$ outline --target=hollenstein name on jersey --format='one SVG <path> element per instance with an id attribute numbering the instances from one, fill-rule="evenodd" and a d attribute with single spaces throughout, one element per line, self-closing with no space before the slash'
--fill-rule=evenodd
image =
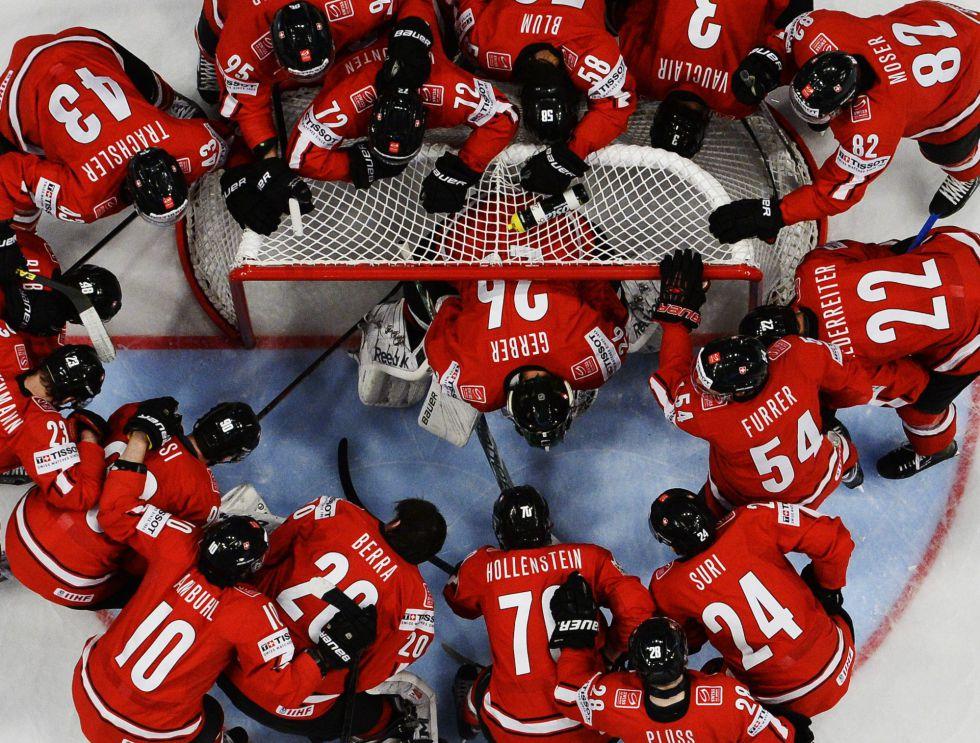
<path id="1" fill-rule="evenodd" d="M 556 547 L 548 552 L 537 555 L 524 554 L 520 555 L 503 554 L 487 563 L 486 576 L 487 583 L 514 578 L 536 575 L 553 571 L 581 570 L 583 563 L 581 550 L 577 548 Z"/>

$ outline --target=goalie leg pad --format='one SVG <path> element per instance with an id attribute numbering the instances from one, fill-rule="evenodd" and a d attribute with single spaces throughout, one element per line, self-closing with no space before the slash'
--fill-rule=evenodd
<path id="1" fill-rule="evenodd" d="M 273 513 L 269 508 L 255 488 L 250 483 L 244 483 L 231 489 L 222 497 L 220 509 L 222 515 L 229 516 L 245 516 L 253 518 L 262 524 L 268 533 L 284 522 L 285 519 Z"/>
<path id="2" fill-rule="evenodd" d="M 424 681 L 415 675 L 406 671 L 401 671 L 367 692 L 370 694 L 392 696 L 396 698 L 396 705 L 402 714 L 392 725 L 399 730 L 394 737 L 377 737 L 381 743 L 404 743 L 408 742 L 431 743 L 439 741 L 437 715 L 437 703 L 435 691 Z"/>
<path id="3" fill-rule="evenodd" d="M 415 349 L 410 348 L 403 311 L 404 299 L 396 302 L 377 305 L 365 318 L 362 324 L 362 337 L 358 357 L 359 368 L 358 381 L 359 396 L 363 404 L 386 407 L 408 407 L 417 403 L 424 396 L 426 385 L 425 378 L 430 371 L 423 358 L 420 364 L 421 348 Z"/>
<path id="4" fill-rule="evenodd" d="M 466 402 L 449 396 L 433 375 L 426 398 L 419 415 L 418 423 L 420 427 L 458 447 L 464 446 L 471 436 L 480 415 L 478 411 Z"/>
<path id="5" fill-rule="evenodd" d="M 656 282 L 643 280 L 625 280 L 620 283 L 621 299 L 623 303 L 629 309 L 629 318 L 626 329 L 629 343 L 629 353 L 635 353 L 646 346 L 658 328 L 653 315 L 659 296 L 659 289 Z"/>

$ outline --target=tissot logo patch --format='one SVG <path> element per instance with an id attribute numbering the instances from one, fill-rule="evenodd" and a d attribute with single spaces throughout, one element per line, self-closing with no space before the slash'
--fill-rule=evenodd
<path id="1" fill-rule="evenodd" d="M 43 474 L 63 471 L 80 462 L 77 445 L 72 442 L 34 453 L 34 465 L 38 474 Z"/>
<path id="2" fill-rule="evenodd" d="M 642 699 L 642 694 L 639 690 L 627 689 L 617 689 L 614 698 L 614 707 L 624 709 L 639 709 Z"/>

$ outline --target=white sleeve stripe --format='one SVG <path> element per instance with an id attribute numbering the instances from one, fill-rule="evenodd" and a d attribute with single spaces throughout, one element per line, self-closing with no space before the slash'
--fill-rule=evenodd
<path id="1" fill-rule="evenodd" d="M 657 401 L 663 410 L 666 417 L 672 416 L 674 412 L 674 406 L 667 389 L 661 382 L 658 376 L 655 374 L 649 377 L 649 386 Z"/>

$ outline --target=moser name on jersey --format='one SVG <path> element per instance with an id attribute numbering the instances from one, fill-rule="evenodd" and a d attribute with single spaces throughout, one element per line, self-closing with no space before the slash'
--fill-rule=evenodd
<path id="1" fill-rule="evenodd" d="M 868 40 L 867 43 L 871 49 L 872 53 L 877 57 L 887 75 L 890 84 L 895 85 L 903 83 L 907 81 L 907 75 L 897 55 L 892 51 L 892 47 L 884 37 L 879 36 Z"/>
<path id="2" fill-rule="evenodd" d="M 380 577 L 386 583 L 397 570 L 397 565 L 369 534 L 365 532 L 350 545 Z"/>
<path id="3" fill-rule="evenodd" d="M 137 153 L 148 148 L 158 146 L 163 142 L 170 139 L 170 135 L 159 120 L 152 123 L 145 125 L 117 140 L 94 155 L 81 167 L 90 181 L 96 183 L 118 167 L 127 163 Z"/>
<path id="4" fill-rule="evenodd" d="M 826 340 L 837 346 L 845 355 L 854 356 L 854 350 L 839 288 L 837 266 L 832 264 L 825 266 L 817 266 L 814 270 L 814 280 L 820 300 L 820 307 L 821 323 L 825 331 Z"/>
<path id="5" fill-rule="evenodd" d="M 185 574 L 173 587 L 177 594 L 181 598 L 210 623 L 214 620 L 214 614 L 220 603 L 218 599 L 212 595 L 210 591 L 206 589 L 191 577 L 189 573 Z"/>
<path id="6" fill-rule="evenodd" d="M 767 399 L 752 413 L 741 421 L 747 435 L 751 438 L 757 433 L 762 433 L 785 413 L 789 412 L 797 401 L 792 391 L 787 385 L 783 385 Z"/>
<path id="7" fill-rule="evenodd" d="M 713 91 L 727 93 L 729 89 L 730 75 L 728 71 L 686 61 L 661 57 L 659 60 L 658 79 L 674 82 L 686 82 Z"/>
<path id="8" fill-rule="evenodd" d="M 688 577 L 699 591 L 704 591 L 715 579 L 720 577 L 727 571 L 726 567 L 715 553 L 713 553 L 704 560 L 690 572 Z"/>
<path id="9" fill-rule="evenodd" d="M 540 555 L 504 556 L 493 560 L 487 564 L 487 570 L 486 579 L 488 583 L 500 580 L 536 575 L 553 571 L 581 570 L 583 564 L 581 552 L 578 548 L 557 548 Z"/>

